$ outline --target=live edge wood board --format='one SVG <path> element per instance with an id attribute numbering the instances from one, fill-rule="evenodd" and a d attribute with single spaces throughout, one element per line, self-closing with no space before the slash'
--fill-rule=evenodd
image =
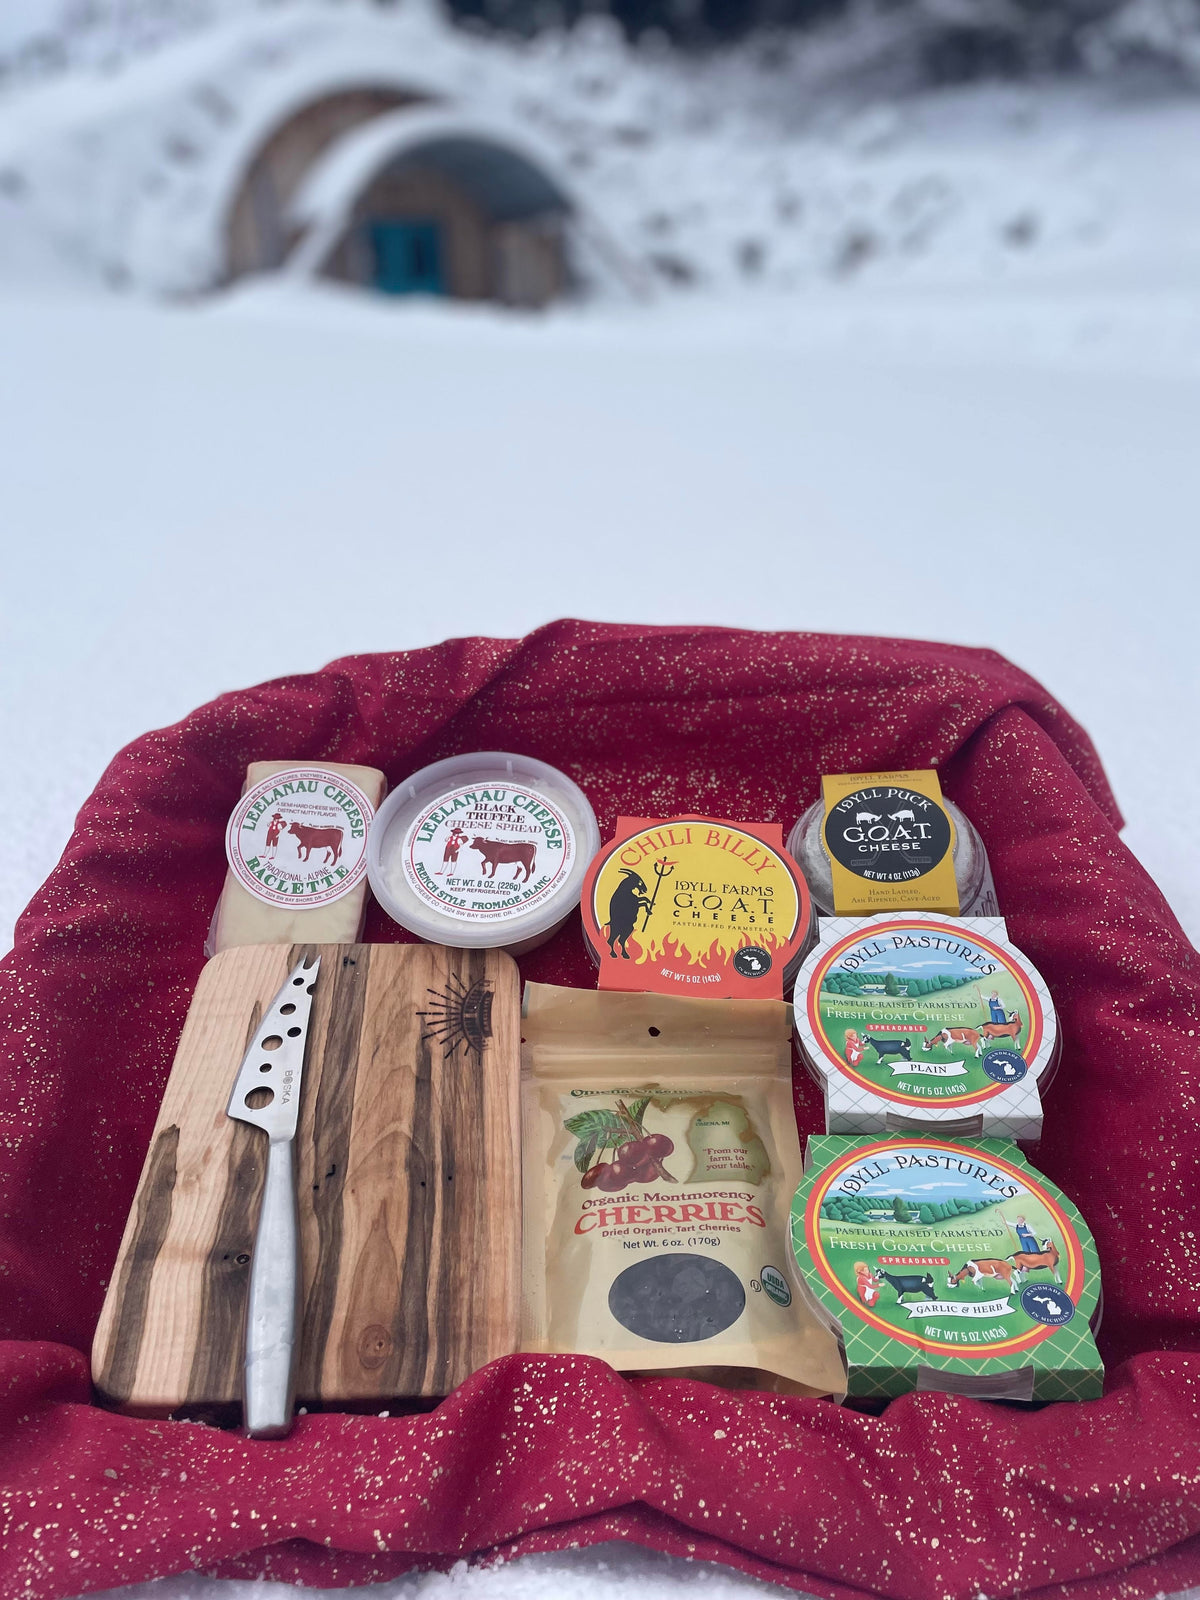
<path id="1" fill-rule="evenodd" d="M 393 1399 L 444 1395 L 484 1363 L 517 1348 L 519 1297 L 519 983 L 515 964 L 504 954 L 419 945 L 280 945 L 233 949 L 216 956 L 203 971 L 182 1034 L 95 1337 L 92 1375 L 104 1402 L 141 1415 L 217 1413 L 240 1402 L 246 1293 L 267 1152 L 266 1135 L 225 1115 L 228 1095 L 253 1032 L 294 964 L 310 950 L 323 957 L 310 1024 L 297 1138 L 303 1312 L 297 1400 L 312 1406 L 366 1406 Z"/>

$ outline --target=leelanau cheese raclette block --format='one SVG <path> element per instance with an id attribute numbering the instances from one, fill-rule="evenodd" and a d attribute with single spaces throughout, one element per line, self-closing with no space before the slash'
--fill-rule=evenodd
<path id="1" fill-rule="evenodd" d="M 808 1139 L 804 1177 L 792 1205 L 792 1242 L 798 1265 L 812 1294 L 840 1326 L 851 1397 L 886 1399 L 916 1389 L 934 1389 L 982 1398 L 1047 1402 L 1099 1398 L 1104 1370 L 1094 1340 L 1101 1305 L 1099 1264 L 1092 1236 L 1075 1206 L 1007 1140 L 950 1141 L 899 1134 L 877 1139 L 818 1134 Z"/>
<path id="2" fill-rule="evenodd" d="M 1041 1095 L 1057 1064 L 1059 1041 L 1054 1007 L 1043 979 L 1028 959 L 1009 941 L 1004 919 L 912 914 L 820 919 L 817 945 L 804 962 L 795 989 L 794 1026 L 803 1059 L 824 1090 L 827 1133 L 937 1132 L 954 1137 L 1000 1137 L 1037 1141 L 1042 1127 Z"/>
<path id="3" fill-rule="evenodd" d="M 209 957 L 230 948 L 267 943 L 349 943 L 361 934 L 367 893 L 366 835 L 387 786 L 382 770 L 343 763 L 272 760 L 250 763 L 243 791 L 226 827 L 227 876 L 210 928 L 205 952 Z"/>

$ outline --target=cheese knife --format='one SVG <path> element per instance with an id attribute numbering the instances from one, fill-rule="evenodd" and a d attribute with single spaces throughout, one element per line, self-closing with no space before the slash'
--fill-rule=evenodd
<path id="1" fill-rule="evenodd" d="M 227 1114 L 267 1133 L 269 1142 L 266 1178 L 251 1265 L 245 1336 L 244 1427 L 252 1438 L 284 1437 L 292 1427 L 299 1318 L 299 1239 L 295 1150 L 300 1094 L 313 995 L 321 959 L 314 955 L 297 963 L 267 1010 L 244 1057 L 228 1103 Z"/>

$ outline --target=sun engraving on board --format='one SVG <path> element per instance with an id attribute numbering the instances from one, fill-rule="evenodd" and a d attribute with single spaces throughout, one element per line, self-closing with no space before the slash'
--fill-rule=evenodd
<path id="1" fill-rule="evenodd" d="M 461 1047 L 466 1055 L 472 1053 L 481 1060 L 485 1042 L 493 1036 L 491 1019 L 493 996 L 491 980 L 479 979 L 468 986 L 456 975 L 451 974 L 445 991 L 427 990 L 435 1002 L 427 1010 L 416 1013 L 428 1023 L 422 1039 L 437 1039 L 443 1046 L 443 1059 L 449 1059 Z"/>

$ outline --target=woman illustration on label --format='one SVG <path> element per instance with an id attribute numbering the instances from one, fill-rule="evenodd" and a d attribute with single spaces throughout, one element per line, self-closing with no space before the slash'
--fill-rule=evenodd
<path id="1" fill-rule="evenodd" d="M 1009 1019 L 1006 1014 L 1004 1006 L 997 991 L 993 990 L 988 999 L 987 1005 L 989 1013 L 989 1021 L 993 1024 L 1005 1025 Z"/>
<path id="2" fill-rule="evenodd" d="M 443 867 L 437 870 L 435 875 L 442 875 L 449 868 L 452 874 L 456 865 L 460 849 L 467 838 L 467 834 L 456 824 L 451 830 L 444 846 Z"/>
<path id="3" fill-rule="evenodd" d="M 866 1262 L 859 1261 L 854 1263 L 856 1278 L 855 1288 L 859 1298 L 866 1307 L 872 1308 L 879 1298 L 881 1283 Z"/>
<path id="4" fill-rule="evenodd" d="M 856 1030 L 848 1029 L 845 1034 L 844 1051 L 846 1062 L 852 1066 L 857 1066 L 863 1058 L 866 1048 Z"/>

